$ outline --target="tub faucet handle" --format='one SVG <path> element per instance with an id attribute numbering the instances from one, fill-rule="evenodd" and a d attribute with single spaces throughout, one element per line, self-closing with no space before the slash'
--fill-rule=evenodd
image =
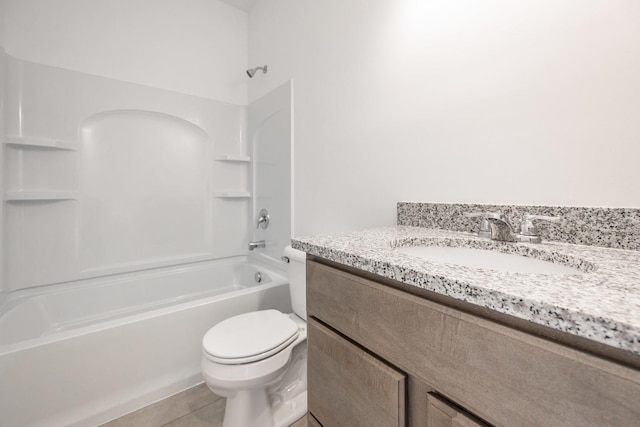
<path id="1" fill-rule="evenodd" d="M 267 210 L 263 208 L 263 209 L 260 210 L 259 215 L 257 222 L 257 228 L 259 228 L 266 229 L 269 225 L 270 219 L 269 214 Z"/>

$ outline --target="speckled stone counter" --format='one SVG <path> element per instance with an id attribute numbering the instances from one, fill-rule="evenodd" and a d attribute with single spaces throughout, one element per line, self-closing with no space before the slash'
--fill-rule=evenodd
<path id="1" fill-rule="evenodd" d="M 504 214 L 515 227 L 520 223 L 524 214 L 530 214 L 559 217 L 563 221 L 555 224 L 542 221 L 537 223 L 539 234 L 544 240 L 621 249 L 640 250 L 640 209 L 634 208 L 573 207 L 557 206 L 507 205 L 430 203 L 418 202 L 398 202 L 397 207 L 397 225 L 413 226 L 467 232 L 472 232 L 478 229 L 478 218 L 467 218 L 465 214 L 475 212 L 498 212 Z"/>
<path id="2" fill-rule="evenodd" d="M 405 226 L 399 226 L 353 232 L 293 238 L 292 247 L 319 257 L 499 312 L 640 355 L 640 251 L 550 242 L 539 244 L 497 242 L 479 238 L 471 233 Z M 522 255 L 563 264 L 577 268 L 581 273 L 569 275 L 552 275 L 515 273 L 473 268 L 433 262 L 397 251 L 397 247 L 419 245 L 460 246 L 494 250 Z"/>

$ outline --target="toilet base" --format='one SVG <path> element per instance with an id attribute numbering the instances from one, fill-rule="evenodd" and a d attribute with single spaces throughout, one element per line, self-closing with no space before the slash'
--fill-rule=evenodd
<path id="1" fill-rule="evenodd" d="M 257 390 L 247 390 L 236 393 L 233 397 L 227 398 L 223 427 L 287 427 L 307 414 L 307 392 L 302 392 L 289 401 L 276 403 L 273 407 L 269 405 L 268 398 L 264 390 L 255 389 Z"/>
<path id="2" fill-rule="evenodd" d="M 249 390 L 244 390 L 236 392 L 233 396 L 227 397 L 224 419 L 222 427 L 275 427 L 270 404 L 264 389 L 253 389 Z"/>
<path id="3" fill-rule="evenodd" d="M 278 403 L 272 408 L 272 412 L 274 427 L 288 427 L 296 421 L 306 415 L 307 411 L 307 392 L 305 391 L 289 401 L 282 403 Z"/>

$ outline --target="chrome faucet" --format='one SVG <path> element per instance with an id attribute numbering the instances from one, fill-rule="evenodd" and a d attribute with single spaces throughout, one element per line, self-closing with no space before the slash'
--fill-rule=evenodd
<path id="1" fill-rule="evenodd" d="M 490 239 L 495 240 L 512 242 L 518 240 L 514 234 L 513 227 L 510 223 L 507 218 L 504 214 L 499 214 L 497 215 L 487 216 L 487 220 L 489 223 L 491 230 L 491 234 Z"/>
<path id="2" fill-rule="evenodd" d="M 248 247 L 250 251 L 255 249 L 258 248 L 264 248 L 266 247 L 266 243 L 265 240 L 261 240 L 257 241 L 250 241 Z"/>
<path id="3" fill-rule="evenodd" d="M 505 215 L 501 213 L 483 212 L 478 213 L 473 213 L 465 214 L 466 217 L 480 217 L 481 221 L 478 233 L 478 237 L 488 238 L 492 240 L 511 242 L 518 242 L 541 243 L 542 239 L 538 234 L 538 230 L 533 221 L 538 220 L 542 220 L 555 223 L 562 222 L 561 218 L 548 216 L 525 214 L 520 225 L 520 231 L 516 234 L 513 227 L 510 223 Z"/>
<path id="4" fill-rule="evenodd" d="M 475 213 L 465 213 L 464 216 L 470 218 L 477 217 L 481 218 L 480 225 L 478 231 L 478 236 L 482 238 L 486 238 L 491 239 L 491 228 L 488 221 L 487 216 L 490 215 L 498 215 L 494 214 L 485 212 L 477 212 Z"/>

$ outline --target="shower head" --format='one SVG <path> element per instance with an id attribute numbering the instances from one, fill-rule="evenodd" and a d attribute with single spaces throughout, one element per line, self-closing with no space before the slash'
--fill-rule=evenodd
<path id="1" fill-rule="evenodd" d="M 258 70 L 262 70 L 265 75 L 267 72 L 267 65 L 265 65 L 261 67 L 257 67 L 246 70 L 247 75 L 251 78 L 253 78 L 253 77 Z"/>

